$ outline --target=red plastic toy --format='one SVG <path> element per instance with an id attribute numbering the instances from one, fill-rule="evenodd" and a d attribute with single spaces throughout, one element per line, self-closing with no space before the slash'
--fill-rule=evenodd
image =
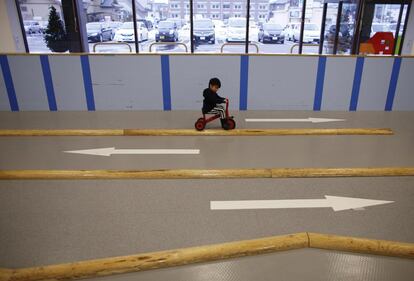
<path id="1" fill-rule="evenodd" d="M 198 119 L 195 124 L 195 129 L 199 131 L 200 131 L 204 130 L 207 123 L 211 122 L 216 119 L 220 118 L 220 114 L 216 114 L 211 117 L 207 118 L 205 114 L 203 114 L 203 117 Z M 225 113 L 226 115 L 225 122 L 223 122 L 222 127 L 225 130 L 231 130 L 235 128 L 236 124 L 233 118 L 235 118 L 233 116 L 229 116 L 228 105 L 229 107 L 229 101 L 230 100 L 226 99 L 226 109 Z"/>

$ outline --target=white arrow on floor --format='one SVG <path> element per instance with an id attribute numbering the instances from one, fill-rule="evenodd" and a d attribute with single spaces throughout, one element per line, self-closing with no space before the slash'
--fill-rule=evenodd
<path id="1" fill-rule="evenodd" d="M 131 154 L 156 155 L 168 155 L 199 154 L 201 150 L 197 149 L 117 149 L 114 147 L 110 147 L 108 148 L 102 148 L 82 150 L 64 151 L 65 153 L 69 153 L 89 155 L 106 156 L 110 156 L 116 154 L 133 155 Z"/>
<path id="2" fill-rule="evenodd" d="M 263 209 L 279 209 L 302 208 L 327 208 L 331 207 L 334 211 L 338 211 L 354 209 L 360 209 L 366 207 L 392 203 L 395 201 L 389 201 L 365 199 L 360 198 L 342 197 L 325 195 L 325 199 L 307 199 L 285 200 L 252 200 L 230 201 L 210 201 L 210 210 L 228 210 Z"/>
<path id="3" fill-rule="evenodd" d="M 336 119 L 318 118 L 314 118 L 308 117 L 310 118 L 300 119 L 266 119 L 252 118 L 248 118 L 244 120 L 247 122 L 302 122 L 321 123 L 334 122 L 347 121 L 344 119 Z"/>

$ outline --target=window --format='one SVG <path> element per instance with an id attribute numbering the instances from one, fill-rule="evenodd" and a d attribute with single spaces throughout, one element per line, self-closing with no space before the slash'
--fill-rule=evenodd
<path id="1" fill-rule="evenodd" d="M 399 4 L 392 4 L 370 3 L 365 6 L 365 11 L 371 11 L 373 15 L 372 19 L 363 22 L 361 27 L 359 53 L 362 54 L 389 55 L 394 54 L 394 46 L 395 48 L 395 53 L 398 54 L 400 50 L 400 44 L 406 16 L 406 11 L 407 5 L 403 6 L 400 28 L 397 32 L 398 21 L 401 5 Z M 341 25 L 348 24 L 351 22 L 352 27 L 353 15 L 354 14 L 346 11 L 349 10 L 349 6 L 344 3 L 343 12 Z M 381 37 L 380 46 L 375 51 L 369 48 L 374 37 Z M 339 46 L 342 50 L 342 44 L 338 44 Z"/>
<path id="2" fill-rule="evenodd" d="M 301 12 L 301 7 L 299 7 L 303 1 L 295 0 L 290 1 L 262 1 L 258 3 L 256 11 L 250 13 L 251 18 L 257 17 L 256 26 L 250 29 L 250 32 L 255 35 L 252 41 L 259 45 L 259 53 L 282 54 L 290 54 L 292 46 L 297 43 L 297 42 L 300 37 L 300 28 L 296 28 L 300 24 Z M 298 47 L 293 47 L 293 53 L 298 53 Z M 298 6 L 290 5 L 294 2 L 298 2 Z M 297 13 L 298 18 L 292 17 L 292 14 L 297 15 L 294 13 Z M 268 6 L 266 2 L 272 3 Z M 284 7 L 289 6 L 289 9 Z"/>
<path id="3" fill-rule="evenodd" d="M 107 1 L 100 6 L 96 5 L 88 5 L 84 11 L 87 22 L 86 25 L 87 36 L 89 48 L 89 52 L 104 53 L 126 53 L 130 52 L 129 46 L 134 54 L 135 51 L 135 33 L 132 13 L 127 13 L 119 9 L 105 7 L 104 10 L 101 6 L 111 1 Z M 137 19 L 137 32 L 138 42 L 141 43 L 148 41 L 148 30 L 150 27 L 150 23 L 143 20 Z M 126 0 L 127 5 L 132 5 L 132 0 Z M 110 45 L 103 45 L 102 42 L 110 42 Z"/>
<path id="4" fill-rule="evenodd" d="M 169 2 L 169 4 L 163 4 L 151 5 L 152 9 L 150 12 L 144 7 L 140 7 L 140 5 L 136 5 L 137 9 L 136 15 L 140 21 L 150 21 L 153 23 L 153 27 L 148 29 L 148 31 L 143 33 L 144 39 L 139 42 L 139 53 L 146 53 L 150 52 L 150 45 L 152 53 L 185 53 L 185 45 L 188 52 L 191 52 L 190 39 L 190 4 L 189 0 L 184 1 L 157 1 L 160 2 Z M 125 1 L 126 0 L 118 1 L 118 3 Z M 172 45 L 169 43 L 178 43 Z"/>
<path id="5" fill-rule="evenodd" d="M 238 0 L 233 2 L 231 1 L 226 1 L 220 2 L 216 0 L 209 1 L 201 0 L 194 0 L 195 11 L 193 20 L 194 24 L 193 28 L 194 46 L 194 51 L 197 53 L 220 53 L 222 45 L 227 42 L 237 43 L 237 45 L 228 45 L 224 46 L 223 51 L 225 53 L 245 53 L 246 21 L 246 14 L 242 11 L 248 1 Z M 198 6 L 204 4 L 204 7 L 209 7 L 209 11 L 201 11 L 197 10 Z"/>
<path id="6" fill-rule="evenodd" d="M 21 14 L 23 21 L 24 35 L 27 41 L 28 47 L 30 53 L 41 53 L 64 52 L 69 50 L 68 40 L 53 40 L 57 32 L 51 31 L 53 37 L 49 37 L 47 36 L 50 13 L 52 13 L 58 17 L 58 21 L 52 23 L 54 30 L 59 30 L 59 34 L 65 34 L 73 31 L 70 29 L 66 31 L 61 2 L 52 4 L 48 3 L 38 3 L 26 2 L 21 5 L 20 1 L 16 1 Z M 45 42 L 46 38 L 51 38 L 47 43 Z M 81 42 L 77 42 L 79 47 L 80 43 Z"/>
<path id="7" fill-rule="evenodd" d="M 205 8 L 204 4 L 198 4 L 197 7 L 199 9 L 204 9 Z"/>

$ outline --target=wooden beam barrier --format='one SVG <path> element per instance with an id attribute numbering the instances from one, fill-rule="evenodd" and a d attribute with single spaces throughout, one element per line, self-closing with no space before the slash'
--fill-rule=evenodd
<path id="1" fill-rule="evenodd" d="M 205 262 L 276 252 L 307 247 L 308 243 L 308 237 L 306 233 L 299 233 L 288 235 L 271 237 L 253 240 L 239 241 L 235 242 L 165 251 L 142 254 L 85 261 L 56 265 L 20 269 L 13 272 L 10 281 L 68 280 L 99 277 L 116 274 L 134 272 Z"/>
<path id="2" fill-rule="evenodd" d="M 330 128 L 323 128 L 319 129 L 311 128 L 298 129 L 294 128 L 287 128 L 285 129 L 237 129 L 228 131 L 220 129 L 209 129 L 202 131 L 198 131 L 194 129 L 41 129 L 19 130 L 0 130 L 0 137 L 22 137 L 45 136 L 272 136 L 313 135 L 393 135 L 393 131 L 388 128 L 338 128 L 334 129 Z"/>
<path id="3" fill-rule="evenodd" d="M 11 277 L 13 272 L 12 270 L 3 268 L 0 268 L 0 281 L 6 281 L 10 280 Z"/>
<path id="4" fill-rule="evenodd" d="M 124 136 L 124 130 L 120 129 L 33 129 L 29 130 L 0 130 L 0 137 L 24 137 L 45 136 Z"/>
<path id="5" fill-rule="evenodd" d="M 168 130 L 140 130 L 126 129 L 124 132 L 126 136 L 278 136 L 301 135 L 392 135 L 393 133 L 392 129 L 359 128 L 319 129 L 314 129 L 310 128 L 300 129 L 290 128 L 288 129 L 236 129 L 227 131 L 220 129 L 208 129 L 203 131 L 199 131 L 192 129 Z"/>
<path id="6" fill-rule="evenodd" d="M 407 243 L 391 241 L 360 238 L 314 233 L 308 233 L 310 242 L 308 247 L 313 248 L 341 251 L 387 256 L 406 258 L 414 259 L 414 243 Z"/>
<path id="7" fill-rule="evenodd" d="M 171 170 L 103 170 L 0 170 L 0 179 L 5 180 L 18 179 L 22 180 L 33 179 L 220 179 L 243 178 L 271 178 L 271 169 L 216 169 L 203 169 L 199 170 L 195 169 L 173 169 Z"/>
<path id="8" fill-rule="evenodd" d="M 71 179 L 149 179 L 226 179 L 249 178 L 319 178 L 342 177 L 381 177 L 404 176 L 414 176 L 414 167 L 385 167 L 381 168 L 295 168 L 253 169 L 189 169 L 143 170 L 0 170 L 0 180 L 29 180 L 44 179 L 48 180 Z"/>
<path id="9" fill-rule="evenodd" d="M 271 173 L 273 178 L 315 178 L 338 177 L 379 177 L 402 176 L 414 176 L 414 167 L 383 167 L 381 168 L 281 168 L 271 169 Z"/>
<path id="10" fill-rule="evenodd" d="M 195 247 L 133 255 L 100 259 L 53 265 L 11 270 L 5 269 L 0 269 L 0 281 L 39 281 L 44 280 L 51 281 L 70 280 L 99 277 L 118 274 L 172 267 L 191 264 L 229 259 L 303 248 L 312 248 L 365 254 L 382 255 L 403 258 L 414 259 L 414 243 L 407 243 L 392 241 L 368 239 L 325 234 L 304 232 L 300 233 L 249 240 Z"/>

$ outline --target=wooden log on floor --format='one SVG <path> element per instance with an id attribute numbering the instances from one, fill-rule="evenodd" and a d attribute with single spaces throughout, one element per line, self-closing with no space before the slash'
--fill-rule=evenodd
<path id="1" fill-rule="evenodd" d="M 30 130 L 0 130 L 0 136 L 4 137 L 7 136 L 23 137 L 38 136 L 123 136 L 125 132 L 121 129 L 36 129 Z"/>
<path id="2" fill-rule="evenodd" d="M 204 262 L 208 262 L 240 257 L 304 248 L 308 247 L 308 237 L 306 233 L 295 234 L 226 243 L 158 252 L 93 260 L 63 264 L 20 269 L 15 271 L 11 276 L 10 281 L 68 280 L 106 276 L 116 274 L 133 272 L 191 264 Z"/>
<path id="3" fill-rule="evenodd" d="M 194 129 L 39 129 L 17 130 L 8 129 L 6 130 L 0 130 L 0 136 L 3 137 L 22 137 L 45 136 L 292 136 L 299 135 L 303 136 L 310 135 L 392 135 L 393 133 L 392 129 L 370 128 L 319 128 L 321 129 L 309 128 L 300 129 L 292 128 L 288 128 L 284 129 L 237 129 L 228 131 L 221 129 L 207 129 L 203 131 L 198 131 Z"/>
<path id="4" fill-rule="evenodd" d="M 295 168 L 253 169 L 177 169 L 155 170 L 0 170 L 0 180 L 11 180 L 58 179 L 121 179 L 221 179 L 254 178 L 320 178 L 343 177 L 387 177 L 414 176 L 414 167 L 385 167 L 383 168 Z"/>
<path id="5" fill-rule="evenodd" d="M 314 178 L 337 177 L 378 177 L 401 176 L 414 176 L 414 167 L 386 167 L 374 168 L 370 167 L 368 168 L 277 168 L 271 169 L 272 177 L 275 178 Z"/>
<path id="6" fill-rule="evenodd" d="M 407 243 L 392 241 L 370 239 L 350 237 L 334 235 L 314 233 L 308 233 L 309 237 L 309 247 L 314 248 L 341 251 L 387 256 L 407 258 L 414 259 L 414 243 Z"/>
<path id="7" fill-rule="evenodd" d="M 173 130 L 169 129 L 128 129 L 124 130 L 125 136 L 280 136 L 303 135 L 392 135 L 393 133 L 391 129 L 364 128 L 355 128 L 325 129 L 314 129 L 310 128 L 300 129 L 287 129 L 236 129 L 227 131 L 220 129 L 207 129 L 203 131 L 197 131 L 193 129 L 177 129 Z"/>

